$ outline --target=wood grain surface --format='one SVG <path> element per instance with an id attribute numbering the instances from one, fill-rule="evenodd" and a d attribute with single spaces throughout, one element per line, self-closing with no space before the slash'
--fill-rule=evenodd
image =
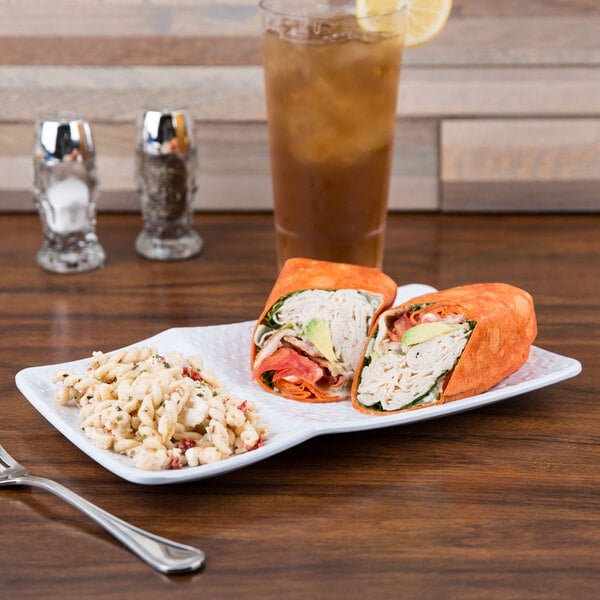
<path id="1" fill-rule="evenodd" d="M 485 599 L 596 598 L 600 582 L 600 383 L 599 311 L 600 219 L 597 215 L 487 215 L 393 214 L 389 222 L 385 269 L 400 284 L 420 281 L 440 288 L 480 281 L 504 281 L 527 289 L 534 297 L 539 325 L 538 346 L 582 361 L 584 371 L 576 378 L 473 411 L 438 420 L 369 432 L 323 436 L 242 470 L 208 480 L 184 484 L 150 487 L 124 482 L 89 459 L 40 416 L 15 388 L 14 373 L 25 367 L 87 357 L 93 349 L 112 350 L 174 326 L 198 326 L 254 319 L 259 313 L 276 276 L 273 227 L 270 214 L 197 214 L 196 224 L 206 246 L 200 257 L 186 262 L 162 263 L 143 260 L 134 253 L 134 241 L 141 223 L 138 215 L 100 214 L 97 232 L 108 253 L 108 264 L 100 271 L 72 276 L 53 275 L 37 268 L 34 257 L 41 243 L 41 227 L 36 215 L 0 215 L 0 443 L 36 474 L 58 480 L 104 508 L 141 527 L 205 550 L 207 566 L 195 575 L 160 576 L 71 507 L 41 490 L 1 489 L 0 598 L 162 598 L 170 596 L 213 598 L 438 598 Z"/>
<path id="2" fill-rule="evenodd" d="M 544 208 L 559 207 L 566 211 L 597 210 L 600 205 L 600 122 L 592 119 L 511 119 L 455 120 L 443 123 L 441 134 L 442 140 L 441 179 L 442 183 L 441 202 L 446 210 L 490 210 L 503 212 L 538 211 Z"/>
<path id="3" fill-rule="evenodd" d="M 273 209 L 267 128 L 265 123 L 208 121 L 196 123 L 195 130 L 198 154 L 197 167 L 198 189 L 194 202 L 196 210 L 228 211 L 269 210 Z M 398 121 L 395 136 L 395 144 L 390 187 L 390 208 L 394 210 L 436 210 L 438 202 L 438 149 L 439 131 L 435 122 L 427 119 L 412 119 Z M 140 211 L 140 202 L 135 194 L 134 151 L 136 136 L 134 116 L 128 123 L 98 123 L 93 128 L 98 157 L 97 162 L 100 191 L 98 202 L 98 211 Z M 6 136 L 0 139 L 0 211 L 34 211 L 31 190 L 33 171 L 31 153 L 33 128 L 28 124 L 5 125 Z"/>
<path id="4" fill-rule="evenodd" d="M 260 17 L 257 0 L 4 0 L 0 7 L 0 212 L 31 211 L 31 149 L 35 119 L 62 110 L 76 111 L 89 120 L 100 139 L 98 146 L 104 193 L 100 211 L 131 210 L 133 129 L 137 115 L 147 108 L 188 108 L 194 119 L 201 146 L 204 193 L 197 206 L 203 210 L 267 210 L 272 207 L 266 134 L 266 117 L 260 47 Z M 581 121 L 591 122 L 596 132 L 600 119 L 600 3 L 596 0 L 456 0 L 445 30 L 432 42 L 404 53 L 398 107 L 398 129 L 411 131 L 397 137 L 390 207 L 399 211 L 494 212 L 501 206 L 502 210 L 544 212 L 600 212 L 600 189 L 595 178 L 582 180 L 575 175 L 541 182 L 534 173 L 509 180 L 494 172 L 496 150 L 491 140 L 480 147 L 480 159 L 488 165 L 490 201 L 478 202 L 478 189 L 461 170 L 451 182 L 441 179 L 439 166 L 455 149 L 450 138 L 437 133 L 451 130 L 455 119 L 485 131 L 487 120 L 506 122 L 507 131 L 518 127 L 517 120 L 537 121 L 546 154 L 554 152 L 553 132 L 558 125 L 571 146 L 571 158 L 600 173 L 600 161 L 590 155 L 580 135 Z M 537 155 L 526 143 L 523 152 L 513 154 L 516 171 L 525 172 Z"/>
<path id="5" fill-rule="evenodd" d="M 19 0 L 0 3 L 0 64 L 43 65 L 61 64 L 80 65 L 118 64 L 123 65 L 239 65 L 260 64 L 260 16 L 256 0 L 47 0 Z M 405 57 L 408 64 L 435 65 L 471 65 L 506 64 L 537 65 L 560 64 L 599 65 L 600 51 L 597 30 L 600 8 L 595 0 L 511 1 L 481 0 L 455 0 L 451 18 L 440 38 Z"/>

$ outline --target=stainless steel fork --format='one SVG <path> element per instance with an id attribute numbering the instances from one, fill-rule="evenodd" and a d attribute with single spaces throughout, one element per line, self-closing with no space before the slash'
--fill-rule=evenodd
<path id="1" fill-rule="evenodd" d="M 31 475 L 29 471 L 10 456 L 0 444 L 0 486 L 12 486 L 25 485 L 38 487 L 53 493 L 84 513 L 117 539 L 143 560 L 162 573 L 184 573 L 199 569 L 204 564 L 205 556 L 201 550 L 165 539 L 134 526 L 118 518 L 93 504 L 64 486 L 52 480 Z"/>

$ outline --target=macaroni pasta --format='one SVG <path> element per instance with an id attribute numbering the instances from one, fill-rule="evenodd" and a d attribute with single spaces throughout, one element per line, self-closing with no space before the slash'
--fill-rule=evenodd
<path id="1" fill-rule="evenodd" d="M 269 427 L 262 423 L 253 403 L 229 395 L 209 368 L 203 368 L 202 357 L 192 356 L 185 360 L 180 352 L 168 352 L 161 355 L 152 347 L 124 349 L 110 354 L 93 352 L 89 367 L 83 375 L 65 371 L 56 371 L 52 382 L 62 384 L 54 399 L 61 405 L 74 404 L 80 407 L 81 426 L 85 434 L 96 446 L 130 456 L 138 468 L 148 470 L 171 469 L 212 463 L 259 447 L 269 435 Z"/>

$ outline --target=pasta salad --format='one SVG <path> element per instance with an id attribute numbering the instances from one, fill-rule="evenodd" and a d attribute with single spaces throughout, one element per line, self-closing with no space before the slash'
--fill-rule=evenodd
<path id="1" fill-rule="evenodd" d="M 254 404 L 229 395 L 211 370 L 203 367 L 202 357 L 190 356 L 185 360 L 181 352 L 167 352 L 160 355 L 155 348 L 143 347 L 125 349 L 109 354 L 93 352 L 88 368 L 83 375 L 59 369 L 55 374 L 52 382 L 62 384 L 55 396 L 56 402 L 61 405 L 76 404 L 79 408 L 81 426 L 85 434 L 96 446 L 130 456 L 138 468 L 146 470 L 174 469 L 211 463 L 260 447 L 269 434 L 270 428 L 262 422 Z"/>

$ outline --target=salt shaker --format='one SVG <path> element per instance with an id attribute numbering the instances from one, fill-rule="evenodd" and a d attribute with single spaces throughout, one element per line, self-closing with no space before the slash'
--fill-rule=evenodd
<path id="1" fill-rule="evenodd" d="M 144 258 L 159 260 L 180 260 L 189 258 L 201 252 L 203 241 L 193 227 L 193 201 L 196 190 L 196 149 L 189 114 L 184 110 L 165 110 L 146 110 L 139 119 L 136 149 L 136 182 L 144 222 L 143 228 L 136 241 L 136 250 Z"/>
<path id="2" fill-rule="evenodd" d="M 105 253 L 98 241 L 96 233 L 96 200 L 98 189 L 95 159 L 95 148 L 89 123 L 76 115 L 64 113 L 59 115 L 38 120 L 35 133 L 33 197 L 40 216 L 44 233 L 43 245 L 37 255 L 37 264 L 46 270 L 59 273 L 76 273 L 97 269 L 105 264 Z"/>

